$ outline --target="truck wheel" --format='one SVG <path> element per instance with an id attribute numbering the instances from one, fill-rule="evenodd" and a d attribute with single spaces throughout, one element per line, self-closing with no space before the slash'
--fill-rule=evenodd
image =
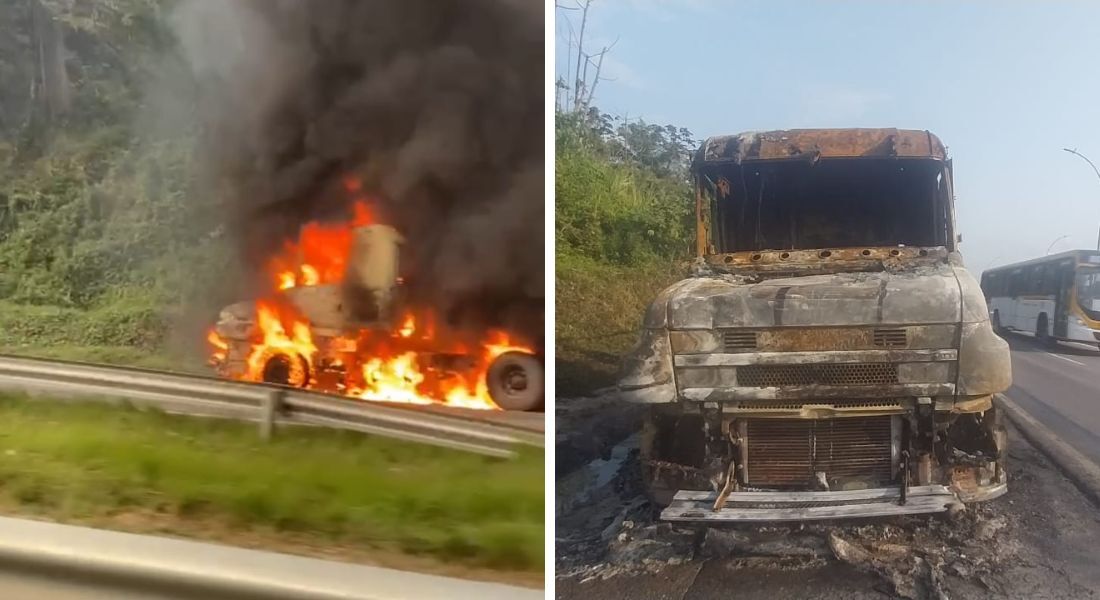
<path id="1" fill-rule="evenodd" d="M 300 355 L 291 356 L 280 352 L 271 356 L 264 364 L 262 375 L 262 382 L 267 383 L 304 388 L 308 387 L 310 380 L 309 362 Z"/>
<path id="2" fill-rule="evenodd" d="M 1049 332 L 1047 316 L 1044 313 L 1039 315 L 1036 328 L 1036 338 L 1041 345 L 1048 346 L 1054 346 L 1054 340 L 1050 337 Z"/>
<path id="3" fill-rule="evenodd" d="M 504 353 L 497 357 L 490 366 L 487 375 L 487 381 L 490 397 L 500 408 L 510 411 L 532 411 L 542 408 L 544 399 L 544 371 L 541 363 L 534 355 L 513 351 Z"/>

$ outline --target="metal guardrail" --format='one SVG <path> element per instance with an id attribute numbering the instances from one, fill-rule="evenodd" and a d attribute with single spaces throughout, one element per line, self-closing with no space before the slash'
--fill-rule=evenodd
<path id="1" fill-rule="evenodd" d="M 261 433 L 269 434 L 274 423 L 301 423 L 348 430 L 494 456 L 513 456 L 516 446 L 522 444 L 542 447 L 545 443 L 541 432 L 495 420 L 491 422 L 472 416 L 461 416 L 378 402 L 347 400 L 324 394 L 270 385 L 230 381 L 213 378 L 148 370 L 0 355 L 0 389 L 91 399 L 124 399 L 136 405 L 156 407 L 165 411 L 259 421 Z"/>

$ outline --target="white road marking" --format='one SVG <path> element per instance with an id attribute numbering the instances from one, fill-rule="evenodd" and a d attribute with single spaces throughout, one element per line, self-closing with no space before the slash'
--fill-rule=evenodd
<path id="1" fill-rule="evenodd" d="M 1087 366 L 1085 364 L 1070 358 L 1053 353 L 1047 353 L 1047 354 L 1054 357 L 1082 366 Z"/>

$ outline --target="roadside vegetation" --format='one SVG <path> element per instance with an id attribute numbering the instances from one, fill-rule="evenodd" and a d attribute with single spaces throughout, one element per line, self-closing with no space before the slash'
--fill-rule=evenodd
<path id="1" fill-rule="evenodd" d="M 202 339 L 179 339 L 176 331 L 195 331 L 234 294 L 232 253 L 219 235 L 217 207 L 192 190 L 192 134 L 183 118 L 174 123 L 168 112 L 186 113 L 186 81 L 179 80 L 166 20 L 171 0 L 91 0 L 76 3 L 51 0 L 21 0 L 0 11 L 0 211 L 0 350 L 27 354 L 128 362 L 135 353 L 166 365 L 182 363 L 178 354 L 199 354 Z M 171 112 L 158 98 L 173 97 Z"/>
<path id="2" fill-rule="evenodd" d="M 543 452 L 525 449 L 517 460 L 504 460 L 359 434 L 298 427 L 281 428 L 270 442 L 260 442 L 254 425 L 95 404 L 65 404 L 0 395 L 0 500 L 4 512 L 144 532 L 200 537 L 302 553 L 401 565 L 394 555 L 522 573 L 541 573 L 543 566 Z"/>
<path id="3" fill-rule="evenodd" d="M 637 340 L 643 311 L 659 290 L 686 275 L 692 241 L 693 202 L 688 172 L 689 158 L 696 145 L 690 132 L 682 128 L 620 120 L 591 108 L 584 111 L 559 112 L 556 123 L 556 375 L 559 394 L 583 394 L 614 383 L 620 358 Z"/>

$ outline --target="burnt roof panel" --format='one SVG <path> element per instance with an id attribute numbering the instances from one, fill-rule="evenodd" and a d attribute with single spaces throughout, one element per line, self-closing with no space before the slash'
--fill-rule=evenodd
<path id="1" fill-rule="evenodd" d="M 909 130 L 890 128 L 856 129 L 799 129 L 741 133 L 736 135 L 718 136 L 706 139 L 695 158 L 695 163 L 738 163 L 750 161 L 811 160 L 838 158 L 922 158 L 942 161 L 946 159 L 946 149 L 936 135 L 924 130 Z"/>

